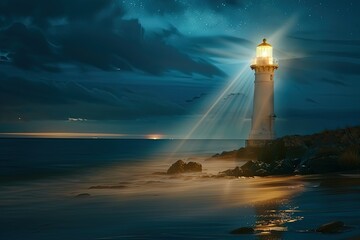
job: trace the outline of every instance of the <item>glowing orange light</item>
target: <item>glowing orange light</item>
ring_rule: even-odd
[[[157,140],[163,138],[163,135],[161,134],[150,134],[145,137],[148,139]]]

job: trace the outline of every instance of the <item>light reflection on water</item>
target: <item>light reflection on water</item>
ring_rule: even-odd
[[[309,230],[329,221],[341,220],[350,225],[359,226],[360,210],[357,204],[360,199],[360,179],[358,175],[300,176],[253,178],[214,178],[215,173],[241,164],[229,161],[223,162],[212,162],[196,159],[203,164],[204,172],[197,174],[185,174],[181,176],[172,176],[152,173],[165,171],[171,162],[165,160],[154,163],[125,166],[112,166],[84,176],[75,176],[49,181],[42,181],[0,189],[5,193],[0,196],[1,209],[8,218],[0,217],[0,224],[7,227],[1,230],[5,237],[14,236],[15,230],[11,231],[9,223],[15,226],[26,223],[29,229],[17,239],[24,235],[29,239],[46,239],[58,232],[62,238],[72,239],[70,229],[76,228],[76,234],[95,236],[87,239],[100,239],[106,237],[113,239],[173,239],[196,238],[216,239],[237,238],[228,233],[238,227],[251,226],[255,228],[255,234],[242,236],[241,239],[277,240],[282,239],[337,239],[360,235],[359,229],[338,235],[323,235],[315,233],[299,233],[299,230]],[[89,198],[76,198],[76,194],[89,193]],[[40,219],[32,221],[35,215]],[[92,186],[98,186],[98,188],[88,189]],[[61,232],[57,229],[63,228]]]

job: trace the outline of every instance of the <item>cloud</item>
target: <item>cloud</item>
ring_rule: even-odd
[[[52,37],[57,44],[50,44],[42,32],[35,28],[27,27],[21,23],[15,23],[0,32],[1,50],[9,53],[8,55],[13,65],[19,68],[28,70],[33,69],[40,69],[48,71],[60,71],[59,64],[64,63],[82,64],[108,71],[114,70],[131,71],[140,70],[152,74],[160,75],[167,71],[175,70],[189,75],[196,73],[206,76],[223,75],[224,73],[214,65],[203,59],[191,57],[164,41],[168,34],[158,35],[144,36],[145,31],[137,19],[131,20],[121,20],[117,22],[117,28],[105,27],[101,23],[95,22],[91,24],[87,23],[75,23],[57,31]],[[172,27],[169,31],[173,32],[177,30]]]
[[[11,121],[16,120],[20,117],[26,120],[69,120],[69,116],[81,116],[82,119],[101,120],[135,119],[144,117],[181,115],[187,113],[183,107],[172,101],[143,92],[137,93],[124,88],[115,88],[100,84],[82,84],[73,82],[69,82],[61,84],[48,81],[35,81],[17,77],[9,77],[5,75],[0,75],[0,107],[2,111],[0,118],[1,121]],[[74,119],[77,117],[70,117]]]
[[[325,39],[318,39],[304,38],[292,36],[289,36],[289,38],[303,42],[310,43],[326,44],[333,45],[341,45],[356,46],[360,46],[360,40],[343,40]]]
[[[292,109],[287,109],[282,113],[281,117],[287,118],[292,119],[290,118],[303,119],[322,119],[326,120],[333,119],[331,120],[348,119],[359,119],[360,117],[360,110],[356,109],[347,108],[345,109],[334,109],[318,108],[314,109],[314,108],[305,109],[295,108],[290,108]]]
[[[244,47],[253,47],[254,45],[255,44],[247,39],[226,35],[216,35],[214,36],[196,37],[190,38],[190,40],[193,44],[197,44],[204,45],[208,47],[219,47],[219,45],[224,45],[228,43],[230,43],[240,45]]]
[[[71,28],[68,32],[64,33],[62,44],[63,48],[63,52],[66,58],[91,65],[104,70],[120,69],[129,71],[132,70],[141,70],[148,73],[159,75],[167,71],[172,70],[178,71],[187,74],[198,73],[206,76],[223,75],[223,73],[216,67],[203,59],[195,59],[180,51],[175,47],[164,42],[164,36],[155,35],[144,37],[145,31],[137,19],[131,20],[122,20],[118,23],[119,27],[116,34],[112,29],[105,29],[101,26],[91,25],[83,25]]]
[[[196,1],[187,0],[183,1],[173,0],[153,0],[149,1],[143,1],[142,3],[146,11],[151,14],[163,15],[172,14],[183,14],[186,10],[190,9],[213,10],[211,11],[221,12],[227,10],[231,10],[239,8],[243,8],[245,5],[243,0],[228,0],[218,1],[214,0]]]
[[[340,80],[325,78],[321,78],[321,81],[337,86],[342,86],[344,87],[349,86],[347,84]]]
[[[314,56],[328,56],[338,58],[338,57],[343,58],[347,58],[360,59],[360,54],[359,50],[355,49],[354,48],[352,52],[339,51],[335,52],[336,51],[313,51],[308,53]]]
[[[310,103],[317,104],[319,103],[315,100],[311,98],[306,98],[305,100]]]
[[[6,58],[7,58],[7,62],[11,62],[13,65],[22,69],[32,69],[35,67],[45,70],[50,71],[58,71],[58,68],[53,63],[57,61],[52,48],[46,38],[40,30],[35,28],[27,28],[24,24],[20,23],[14,23],[6,29],[0,31],[0,48],[2,51],[7,53]]]
[[[89,1],[85,0],[63,0],[59,1],[37,0],[27,1],[29,0],[0,0],[0,15],[8,21],[17,21],[23,19],[30,19],[35,25],[42,26],[47,26],[51,24],[51,21],[64,18],[68,21],[89,20],[93,19],[99,15],[103,11],[107,9],[109,10],[113,10],[118,14],[123,13],[120,7],[115,0],[93,0]]]
[[[323,70],[334,73],[338,74],[349,75],[360,75],[360,65],[359,63],[344,61],[336,60],[332,61],[326,60],[321,60],[317,58],[313,57],[305,57],[303,58],[287,59],[286,61],[282,61],[281,64],[282,67],[291,69],[294,68],[305,70],[308,69],[312,69]]]

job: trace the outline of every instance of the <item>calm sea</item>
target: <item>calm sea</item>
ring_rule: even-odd
[[[185,157],[183,158],[198,156],[209,157],[214,154],[225,150],[227,151],[237,149],[244,145],[244,140],[172,140],[165,139],[159,140],[137,139],[53,139],[31,138],[4,138],[0,140],[0,182],[11,180],[29,180],[33,179],[51,177],[76,171],[86,170],[86,168],[90,168],[106,166],[113,164],[127,164],[145,161],[149,161],[160,158]]]

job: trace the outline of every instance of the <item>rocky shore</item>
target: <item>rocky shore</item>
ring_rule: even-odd
[[[360,126],[330,131],[328,130],[311,135],[299,136],[301,135],[286,136],[275,140],[262,147],[245,147],[237,150],[215,154],[212,159],[222,160],[231,159],[245,159],[249,160],[243,166],[227,170],[219,173],[219,175],[226,176],[233,176],[237,177],[244,176],[248,177],[253,176],[285,175],[302,174],[313,174],[355,170],[360,170]]]

